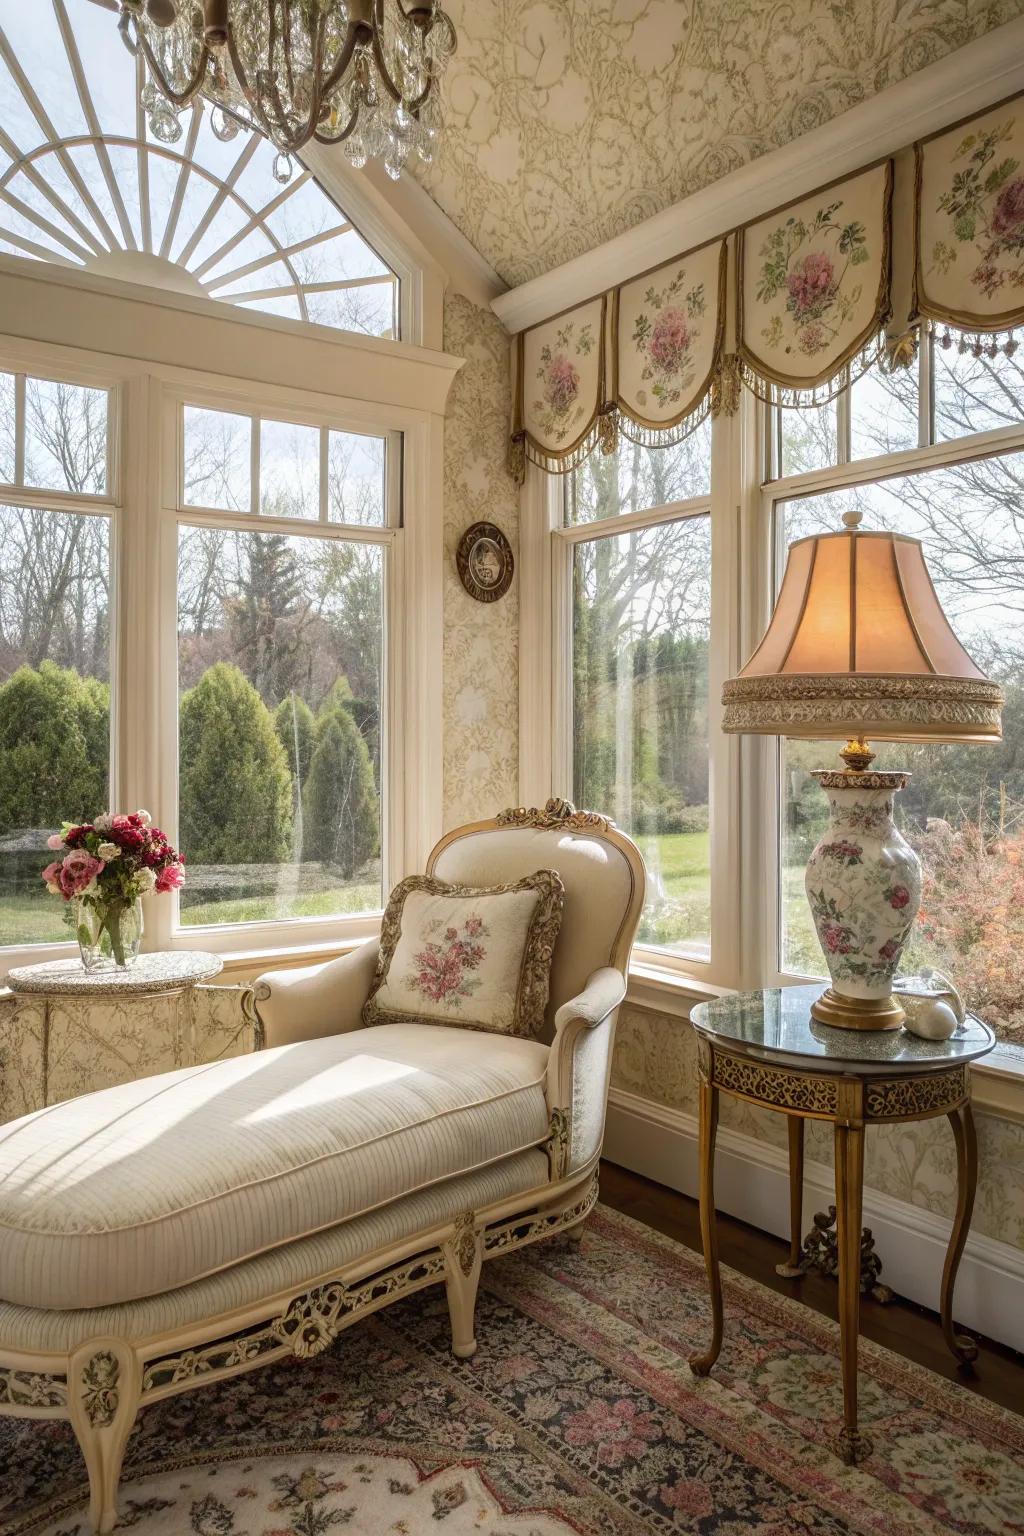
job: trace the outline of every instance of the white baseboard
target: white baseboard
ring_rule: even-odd
[[[697,1194],[697,1117],[613,1087],[610,1095],[603,1157],[694,1198]],[[903,1297],[937,1310],[940,1277],[951,1224],[934,1214],[871,1189],[864,1190],[864,1223],[872,1228],[883,1267],[882,1279]],[[956,1322],[1018,1350],[1024,1350],[1024,1252],[980,1235],[969,1234],[954,1293]],[[717,1136],[715,1179],[716,1207],[758,1228],[789,1240],[788,1162],[784,1150],[721,1126]],[[805,1163],[803,1231],[809,1227],[813,1211],[834,1202],[832,1168],[810,1160]]]

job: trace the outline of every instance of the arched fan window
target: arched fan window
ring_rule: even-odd
[[[306,170],[297,164],[284,185],[274,177],[275,150],[264,138],[243,131],[225,142],[212,133],[209,108],[199,101],[183,119],[179,141],[164,145],[151,136],[138,101],[144,66],[125,50],[106,0],[0,0],[0,251],[345,330],[386,337],[398,336],[398,279]]]

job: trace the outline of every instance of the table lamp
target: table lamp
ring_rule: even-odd
[[[874,753],[865,738],[911,742],[995,742],[1001,738],[1002,689],[986,679],[956,638],[940,606],[918,541],[892,532],[861,530],[862,512],[843,514],[844,531],[801,538],[790,547],[785,574],[768,630],[743,670],[723,685],[724,731],[846,741],[839,755],[845,766],[813,771],[829,800],[830,825],[809,858],[804,885],[832,983],[810,1008],[814,1018],[829,1025],[862,1030],[894,1030],[904,1022],[904,1011],[892,994],[892,981],[918,910],[921,885],[920,860],[893,822],[894,794],[908,783],[909,773],[870,771]]]

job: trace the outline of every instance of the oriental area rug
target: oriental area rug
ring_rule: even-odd
[[[809,1309],[724,1269],[727,1337],[712,1378],[695,1379],[685,1360],[705,1339],[709,1321],[700,1256],[601,1206],[589,1221],[581,1250],[559,1238],[486,1265],[477,1317],[478,1354],[468,1363],[452,1357],[443,1289],[427,1290],[354,1327],[316,1360],[284,1362],[144,1409],[128,1448],[118,1529],[145,1536],[592,1536],[693,1532],[705,1536],[938,1536],[1013,1536],[1024,1531],[1024,1421],[870,1343],[861,1342],[862,1426],[874,1437],[874,1454],[858,1468],[844,1467],[827,1447],[841,1418],[836,1326]],[[82,1466],[67,1425],[0,1420],[0,1536],[87,1536]]]

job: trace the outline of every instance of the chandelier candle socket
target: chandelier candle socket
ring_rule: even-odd
[[[810,1010],[818,1021],[846,1028],[893,1029],[904,1023],[904,1011],[892,994],[892,981],[918,911],[921,884],[920,861],[893,821],[894,795],[908,783],[909,773],[870,771],[874,753],[865,738],[900,741],[995,742],[1001,738],[1002,689],[985,678],[955,636],[941,608],[918,541],[890,532],[861,530],[861,512],[844,513],[844,531],[811,536],[793,543],[772,619],[761,642],[741,673],[723,685],[724,731],[846,741],[840,755],[846,767],[814,772],[829,800],[830,823],[807,864],[806,891],[832,983]]]
[[[454,27],[437,0],[407,7],[404,0],[202,0],[120,0],[120,33],[133,54],[143,53],[149,77],[140,97],[154,137],[168,144],[182,137],[179,113],[200,95],[211,103],[213,132],[228,141],[241,130],[260,132],[280,150],[274,173],[284,183],[290,178],[292,158],[311,140],[340,144],[355,168],[377,157],[395,180],[412,152],[430,161],[438,127],[440,79],[457,45]]]

